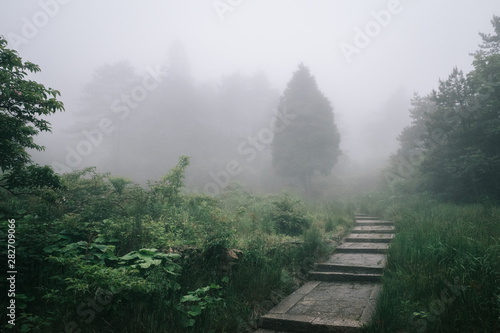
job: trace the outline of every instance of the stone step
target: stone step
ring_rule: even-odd
[[[382,274],[383,270],[383,265],[377,266],[360,266],[348,265],[329,263],[318,263],[314,265],[314,271],[319,272],[332,272],[343,273],[366,274]]]
[[[367,216],[355,216],[355,220],[379,220],[381,219],[377,217]]]
[[[332,282],[310,281],[287,297],[267,314],[261,317],[259,324],[260,329],[259,333],[284,332],[299,332],[306,333],[329,332],[361,332],[362,326],[368,322],[374,310],[377,296],[381,288],[379,283],[365,282]]]
[[[394,234],[388,234],[362,233],[356,233],[349,235],[345,240],[345,242],[360,242],[381,243],[390,243],[394,237]]]
[[[345,242],[337,247],[335,250],[336,253],[387,253],[389,247],[389,243],[373,243],[369,242],[365,243],[361,242]]]
[[[373,220],[361,220],[363,221],[358,220],[355,222],[355,226],[394,226],[394,223],[391,221]]]
[[[351,231],[351,233],[395,233],[396,230],[394,226],[376,225],[374,226],[358,226],[354,227]]]
[[[385,267],[386,263],[386,255],[378,253],[333,253],[326,262],[317,265],[326,264],[332,264],[344,266],[369,267],[381,268]]]
[[[267,314],[261,317],[257,333],[287,333],[300,332],[304,333],[349,332],[362,332],[363,325],[368,324],[376,305],[376,299],[381,289],[380,280],[387,261],[386,253],[394,236],[395,228],[393,223],[363,214],[355,214],[356,224],[344,243],[338,246],[335,251],[326,262],[314,264],[314,271],[309,272],[309,281],[293,293],[284,299]]]
[[[261,327],[272,329],[275,332],[281,332],[306,333],[320,333],[324,332],[333,333],[356,333],[361,332],[362,324],[355,320],[329,319],[317,318],[313,316],[280,314],[268,314],[261,317],[260,322]]]
[[[309,273],[309,279],[315,281],[334,281],[357,282],[380,282],[382,274],[357,273],[333,272],[321,272],[315,271]]]

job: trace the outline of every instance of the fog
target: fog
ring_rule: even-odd
[[[347,186],[349,180],[358,180],[348,186],[359,187],[359,181],[369,181],[360,174],[375,176],[398,146],[397,136],[409,121],[408,110],[412,93],[428,94],[455,66],[467,72],[471,69],[472,57],[468,54],[477,50],[480,41],[479,32],[491,32],[491,17],[500,11],[499,0],[457,1],[403,0],[313,1],[273,0],[115,1],[40,0],[36,1],[1,1],[0,6],[0,32],[24,60],[38,64],[42,71],[31,78],[61,92],[66,111],[50,117],[53,132],[40,134],[35,141],[46,146],[46,151],[33,153],[37,162],[51,165],[60,172],[96,165],[99,171],[110,171],[142,183],[149,179],[157,179],[175,165],[179,155],[192,156],[187,182],[191,189],[217,194],[226,184],[223,174],[230,173],[233,161],[238,161],[242,169],[229,180],[237,180],[254,190],[275,190],[286,184],[275,179],[270,160],[269,141],[252,144],[252,139],[270,126],[280,96],[300,63],[305,64],[315,78],[319,88],[332,103],[336,123],[341,135],[342,156],[327,184]],[[68,160],[68,151],[76,149],[83,139],[91,142],[90,151]],[[91,136],[95,129],[100,129],[104,136]]]

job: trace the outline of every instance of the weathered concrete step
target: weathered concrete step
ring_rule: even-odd
[[[394,223],[391,221],[371,220],[364,220],[362,221],[358,220],[355,222],[355,226],[394,226]]]
[[[389,243],[374,243],[370,242],[366,243],[360,242],[345,242],[337,247],[335,250],[336,253],[387,253],[389,247]]]
[[[382,274],[378,274],[361,273],[359,274],[355,273],[333,272],[309,272],[309,279],[315,281],[335,281],[358,282],[380,282]]]
[[[349,320],[319,319],[312,316],[298,316],[283,314],[269,314],[261,317],[261,327],[271,328],[274,332],[282,333],[283,332],[304,333],[354,333],[361,332],[362,325],[358,321]],[[263,332],[270,332],[267,330]]]
[[[328,332],[361,332],[361,327],[369,321],[375,307],[376,298],[380,290],[380,284],[369,282],[330,282],[310,281],[287,297],[267,314],[261,317],[259,328],[279,332],[301,332],[305,333]],[[265,330],[260,333],[271,333]]]
[[[261,317],[260,326],[269,329],[280,332],[315,333],[356,333],[361,332],[362,324],[354,320],[322,319],[311,316],[302,315],[302,316],[283,314],[268,314]]]
[[[357,220],[379,220],[379,218],[378,217],[366,216],[356,215],[355,218]]]
[[[395,233],[396,230],[394,226],[376,225],[374,226],[358,226],[354,227],[351,231],[351,233]]]
[[[372,233],[368,234],[358,233],[354,233],[345,238],[345,242],[360,242],[381,243],[390,243],[394,237],[394,235],[392,234],[378,234]]]
[[[343,332],[361,332],[364,324],[368,323],[376,306],[376,300],[381,288],[380,281],[387,259],[385,254],[390,246],[389,242],[394,236],[395,229],[392,222],[360,214],[355,214],[356,226],[343,244],[339,245],[326,262],[315,264],[315,270],[309,273],[309,278],[314,280],[307,283],[283,300],[267,314],[261,317],[258,333],[287,333],[300,332],[304,333]]]
[[[330,263],[318,263],[314,265],[314,271],[321,272],[337,272],[344,273],[367,274],[382,274],[383,270],[383,265],[377,266],[360,266],[346,265]]]
[[[333,253],[329,258],[324,264],[332,264],[353,267],[351,266],[370,267],[381,268],[385,267],[386,263],[386,255],[378,253]]]

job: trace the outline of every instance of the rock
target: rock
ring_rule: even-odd
[[[243,251],[236,249],[228,249],[226,253],[227,259],[230,261],[235,261],[240,259],[243,255]]]

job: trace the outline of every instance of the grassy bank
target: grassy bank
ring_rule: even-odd
[[[500,208],[487,203],[463,206],[436,202],[424,196],[401,198],[380,196],[365,199],[362,204],[373,214],[381,215],[396,222],[397,236],[392,244],[388,256],[388,265],[383,278],[383,289],[373,321],[366,332],[500,332]]]

